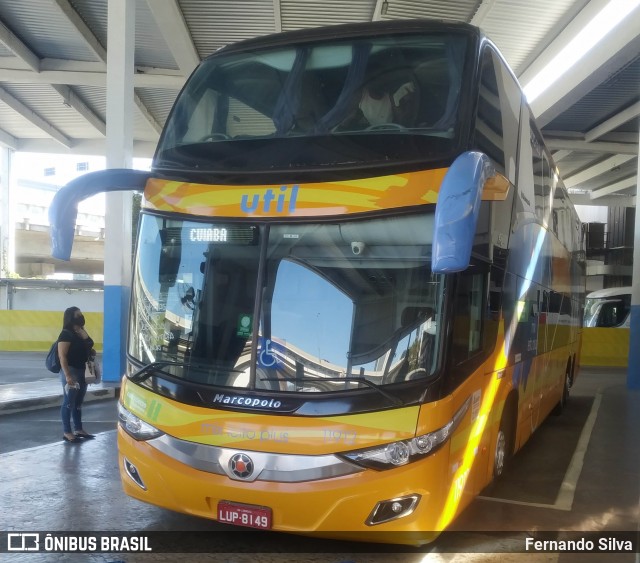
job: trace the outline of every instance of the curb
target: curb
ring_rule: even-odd
[[[34,398],[17,399],[5,402],[0,404],[0,416],[27,411],[36,410],[57,406],[61,406],[63,397],[62,394],[57,394]],[[91,401],[104,400],[117,397],[119,393],[119,388],[100,388],[102,389],[88,390],[85,396],[84,402]]]

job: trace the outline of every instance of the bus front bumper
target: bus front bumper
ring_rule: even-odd
[[[129,496],[168,509],[218,521],[218,504],[222,502],[268,508],[271,513],[271,529],[278,531],[346,538],[357,540],[415,544],[426,543],[436,538],[442,526],[440,519],[442,498],[446,498],[446,491],[438,490],[435,485],[445,482],[446,461],[437,452],[427,459],[385,471],[366,470],[348,475],[319,480],[293,483],[256,480],[252,482],[233,480],[227,476],[199,470],[166,455],[146,442],[134,439],[118,427],[119,467],[124,489]],[[411,498],[417,500],[409,510],[401,511],[402,516],[376,524],[371,523],[372,515],[381,502],[389,514],[391,500]],[[409,499],[403,506],[408,508]]]

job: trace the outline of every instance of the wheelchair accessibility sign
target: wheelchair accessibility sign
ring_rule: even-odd
[[[261,337],[259,340],[258,357],[258,365],[264,368],[277,368],[283,361],[277,357],[282,355],[281,346],[273,342],[272,340]]]

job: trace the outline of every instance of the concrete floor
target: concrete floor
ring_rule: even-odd
[[[625,371],[583,369],[574,388],[570,402],[562,416],[549,418],[513,460],[503,479],[471,504],[447,532],[433,544],[420,550],[325,540],[273,533],[259,534],[168,511],[133,500],[123,495],[117,468],[115,430],[101,432],[95,440],[78,445],[56,442],[0,455],[2,478],[0,497],[0,560],[38,562],[87,561],[94,562],[216,561],[233,563],[302,561],[339,563],[499,561],[503,563],[556,561],[571,563],[575,561],[638,562],[636,553],[615,554],[525,553],[526,536],[540,540],[563,538],[568,531],[597,542],[603,537],[632,538],[638,546],[640,483],[640,393],[625,389]],[[6,554],[7,532],[44,531],[49,530],[82,532],[105,531],[138,531],[152,534],[152,539],[181,553],[124,554]],[[185,553],[193,542],[200,543],[200,549],[211,553]]]

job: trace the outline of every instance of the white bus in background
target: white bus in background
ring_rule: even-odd
[[[587,295],[586,300],[584,316],[584,327],[603,327],[630,328],[630,322],[631,296],[632,287],[617,287],[612,288],[597,290]]]

